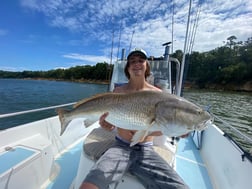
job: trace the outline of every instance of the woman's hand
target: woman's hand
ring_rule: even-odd
[[[99,120],[99,122],[100,126],[106,130],[111,131],[116,127],[105,120],[109,113],[107,112],[105,113],[102,115],[101,116]]]

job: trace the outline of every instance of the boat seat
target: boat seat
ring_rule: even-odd
[[[83,147],[83,149],[86,155],[91,159],[95,161],[99,159],[102,154],[109,148],[112,146],[115,141],[115,132],[106,131],[105,129],[101,128],[97,128],[92,130],[85,140]],[[170,165],[174,168],[175,160],[175,154],[171,151],[165,148],[158,146],[154,145],[153,147],[156,152]]]

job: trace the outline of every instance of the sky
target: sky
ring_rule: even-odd
[[[179,49],[183,51],[186,33],[186,29],[188,16],[189,0],[94,0],[0,0],[0,70],[11,71],[22,71],[26,70],[35,71],[45,71],[60,68],[67,68],[79,65],[94,65],[98,62],[104,62],[113,63],[116,59],[121,57],[121,49],[125,48],[127,54],[135,47],[142,48],[151,56],[161,57],[164,53],[164,48],[162,44],[173,40],[171,51],[174,52]],[[252,36],[252,0],[192,0],[192,5],[190,17],[191,23],[191,29],[196,27],[196,31],[193,46],[193,51],[204,52],[223,46],[229,36],[233,35],[237,37],[237,41],[244,41]],[[190,32],[187,36],[192,36]],[[197,22],[194,21],[198,18]]]

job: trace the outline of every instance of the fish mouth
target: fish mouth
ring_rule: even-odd
[[[214,119],[213,118],[209,118],[211,119],[204,121],[201,123],[195,126],[197,127],[195,129],[199,131],[203,130],[213,123]]]
[[[208,126],[208,125],[212,124],[214,120],[213,119],[213,118],[210,119],[204,122],[204,125]]]

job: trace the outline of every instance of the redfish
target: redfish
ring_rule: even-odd
[[[213,122],[211,115],[198,106],[181,97],[163,92],[149,91],[139,91],[141,92],[125,93],[103,93],[83,100],[74,105],[73,110],[67,110],[59,109],[58,112],[61,125],[61,136],[71,121],[76,118],[86,118],[86,123],[92,123],[99,120],[100,116],[106,112],[109,113],[105,120],[117,127],[130,130],[138,130],[133,137],[131,145],[137,144],[140,140],[150,132],[156,131],[160,131],[165,135],[171,137],[181,136],[195,130],[202,130],[206,128],[208,124]],[[87,126],[91,124],[84,124]]]

